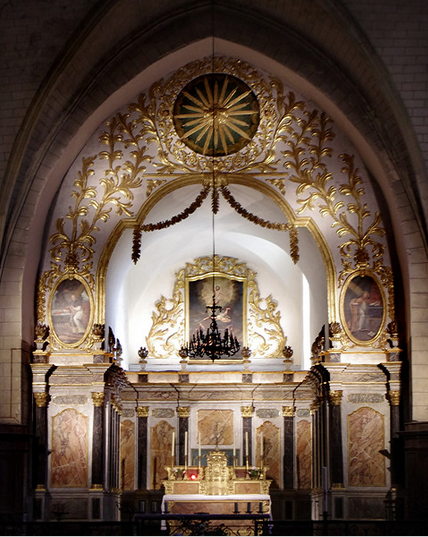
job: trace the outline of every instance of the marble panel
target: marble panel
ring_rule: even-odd
[[[52,417],[52,451],[50,459],[51,463],[51,487],[88,487],[88,417],[85,416],[73,409],[67,409]]]
[[[87,397],[83,395],[59,395],[53,397],[52,402],[58,405],[68,405],[81,404],[79,405],[86,404],[88,401],[88,397]]]
[[[385,459],[379,451],[385,448],[384,416],[370,407],[363,407],[348,416],[348,440],[349,486],[386,486],[385,463]]]
[[[175,416],[175,410],[171,408],[156,408],[152,410],[152,416],[156,418],[171,418]]]
[[[87,498],[79,498],[69,497],[65,498],[61,497],[61,499],[53,499],[49,506],[49,516],[50,520],[55,520],[59,521],[68,520],[83,520],[87,518]]]
[[[163,420],[161,421],[155,426],[151,428],[150,457],[150,471],[152,487],[154,489],[160,489],[162,486],[162,480],[167,479],[167,471],[165,470],[165,466],[170,466],[173,458],[171,453],[172,443],[172,434],[176,429],[167,422]],[[177,434],[174,435],[177,441]]]
[[[200,435],[202,445],[230,445],[234,443],[233,410],[198,410],[198,431]]]
[[[121,468],[122,476],[121,474],[122,485],[124,490],[135,490],[134,479],[135,455],[134,453],[135,435],[135,424],[130,420],[126,420],[120,423],[120,448]]]
[[[370,497],[350,497],[348,500],[348,505],[349,517],[352,519],[383,519],[385,516],[385,503],[383,498],[377,498],[372,496]]]
[[[260,482],[242,481],[241,482],[237,481],[236,483],[235,481],[235,494],[260,494]]]
[[[264,465],[268,467],[266,478],[272,480],[271,487],[278,488],[280,483],[281,461],[281,452],[280,429],[270,421],[266,421],[261,426],[257,428],[256,435],[256,467],[262,464],[261,450],[261,438],[263,433],[263,457]]]
[[[256,412],[257,417],[264,419],[275,418],[280,416],[279,410],[275,409],[257,409]]]
[[[307,420],[299,420],[296,424],[296,466],[297,488],[302,489],[311,489],[311,473],[312,459],[311,454],[312,450],[311,445],[311,423]]]
[[[356,393],[352,394],[349,394],[348,397],[349,402],[354,403],[381,403],[385,402],[385,396],[381,394],[373,393]]]
[[[174,484],[174,494],[198,494],[199,492],[199,483],[195,482],[188,481],[178,482],[176,481]]]

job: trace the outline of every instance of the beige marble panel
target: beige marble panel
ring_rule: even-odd
[[[67,409],[52,417],[52,451],[50,459],[51,463],[51,487],[88,487],[88,418],[80,413],[73,409]]]
[[[126,420],[120,423],[120,448],[121,470],[121,479],[123,490],[135,490],[134,482],[135,450],[134,452],[135,434],[135,424],[130,420]]]
[[[171,445],[172,447],[172,433],[176,429],[167,422],[163,420],[151,429],[150,456],[150,470],[152,489],[160,489],[162,486],[162,480],[167,479],[167,471],[165,470],[165,466],[170,466],[172,462]],[[175,439],[177,442],[177,434],[175,434]]]
[[[235,482],[235,494],[260,494],[261,492],[260,487],[260,483],[258,482],[244,481],[240,482]]]
[[[349,486],[385,486],[386,482],[385,465],[385,458],[378,451],[386,448],[385,447],[384,416],[370,407],[363,407],[348,416],[348,450],[349,472]]]
[[[302,489],[307,489],[311,488],[311,469],[312,465],[311,446],[311,423],[307,420],[299,420],[296,424],[296,466],[297,488]]]
[[[233,410],[198,410],[198,431],[201,436],[201,445],[230,445],[234,443]]]
[[[199,483],[193,482],[175,482],[174,485],[174,494],[198,494],[199,492]]]
[[[278,488],[280,483],[281,461],[281,449],[280,432],[279,428],[270,421],[266,421],[261,426],[257,428],[256,435],[256,465],[260,466],[262,462],[261,451],[261,434],[263,434],[263,459],[264,465],[268,467],[266,478],[272,480],[271,487]]]

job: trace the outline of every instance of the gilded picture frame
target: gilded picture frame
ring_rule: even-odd
[[[387,304],[383,288],[375,274],[367,271],[357,271],[349,276],[345,283],[341,294],[340,307],[340,314],[342,325],[347,335],[354,343],[362,345],[370,345],[378,338],[384,327],[387,310]]]
[[[214,273],[211,272],[197,277],[186,277],[185,294],[185,335],[187,343],[200,327],[205,334],[211,320],[211,312],[207,307],[213,305],[213,295],[216,304],[222,308],[217,314],[217,321],[219,329],[223,333],[226,328],[237,338],[240,344],[240,349],[237,354],[229,358],[230,361],[238,361],[243,359],[241,349],[247,345],[247,335],[246,331],[247,319],[247,283],[246,279],[218,272]],[[191,361],[201,362],[210,359],[206,358],[192,358]]]
[[[76,274],[73,278],[65,277],[58,280],[54,286],[49,299],[48,308],[48,320],[51,331],[51,335],[58,345],[63,348],[74,348],[79,347],[88,336],[93,323],[94,307],[92,294],[88,285],[84,278]]]

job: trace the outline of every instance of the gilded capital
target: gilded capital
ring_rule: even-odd
[[[243,406],[245,407],[241,407],[241,414],[243,418],[245,418],[252,417],[254,409],[252,406]]]
[[[330,390],[329,396],[331,405],[335,406],[339,406],[341,403],[343,392],[342,390],[332,390],[331,392]]]
[[[111,404],[113,409],[120,415],[121,415],[121,406],[120,402],[116,396],[117,395],[112,394],[111,399]]]
[[[283,406],[282,408],[282,412],[284,417],[292,417],[294,416],[295,408],[294,406]]]
[[[149,407],[147,406],[138,406],[136,410],[137,410],[137,416],[140,418],[148,417],[149,415]]]
[[[398,391],[389,391],[388,394],[391,405],[396,406],[400,404],[400,392]]]
[[[316,398],[312,404],[310,406],[310,411],[312,415],[318,411],[320,407],[320,402],[318,398]]]
[[[177,410],[178,416],[181,418],[188,418],[190,414],[190,407],[186,406],[187,407],[178,407]]]
[[[46,407],[48,403],[49,399],[49,394],[46,392],[43,392],[39,393],[34,393],[34,396],[37,408],[38,407]]]
[[[95,407],[102,407],[104,402],[105,394],[102,392],[92,392],[92,396],[93,402]]]

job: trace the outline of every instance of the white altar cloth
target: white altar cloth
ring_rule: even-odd
[[[269,494],[243,494],[221,495],[188,494],[167,494],[163,496],[161,508],[163,514],[165,511],[165,503],[171,501],[181,501],[192,502],[202,501],[211,502],[227,500],[233,502],[256,502],[269,501],[269,510],[267,514],[271,515],[271,499]],[[256,514],[257,510],[252,512]]]

